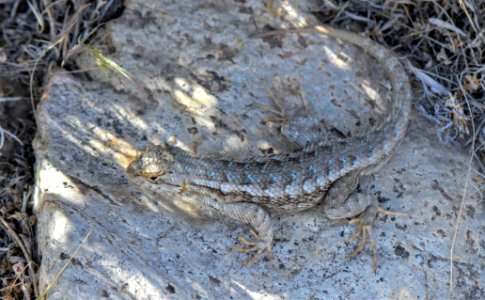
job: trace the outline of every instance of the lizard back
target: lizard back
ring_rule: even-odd
[[[170,145],[160,145],[155,154],[147,151],[143,154],[146,158],[153,156],[154,160],[146,159],[145,162],[154,161],[163,172],[155,179],[171,185],[184,186],[199,193],[216,194],[222,196],[216,198],[226,202],[238,202],[243,201],[257,203],[267,207],[296,211],[307,209],[321,201],[330,185],[343,176],[352,172],[359,172],[377,165],[388,158],[402,139],[405,133],[409,118],[411,93],[407,75],[402,65],[391,51],[363,36],[345,31],[322,26],[309,28],[271,32],[260,35],[277,34],[284,34],[292,31],[321,33],[350,43],[363,49],[379,62],[390,81],[392,89],[392,97],[389,113],[379,128],[364,136],[351,137],[331,144],[316,143],[300,150],[288,153],[259,156],[238,160],[209,157],[198,157]],[[135,167],[135,161],[128,169],[129,173],[136,173],[144,168],[141,163]],[[164,154],[168,159],[160,159]]]

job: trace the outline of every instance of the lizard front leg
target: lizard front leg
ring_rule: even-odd
[[[244,261],[244,265],[248,265],[263,254],[266,253],[270,259],[272,255],[273,230],[270,216],[262,207],[254,203],[240,202],[236,202],[226,203],[212,199],[210,196],[201,196],[200,198],[206,215],[213,217],[215,214],[250,225],[255,230],[251,230],[251,233],[255,239],[255,241],[250,241],[241,236],[237,239],[247,247],[239,247],[235,246],[232,250],[239,252],[247,253],[254,252],[254,255],[248,259]]]

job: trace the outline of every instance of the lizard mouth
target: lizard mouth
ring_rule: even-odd
[[[135,169],[133,165],[134,164],[130,164],[126,169],[126,174],[127,172],[128,177],[132,178],[138,176],[139,176],[139,173],[138,175],[136,171],[135,173]]]

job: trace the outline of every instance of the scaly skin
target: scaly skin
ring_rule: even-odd
[[[319,33],[350,43],[361,48],[377,60],[391,82],[393,96],[389,114],[381,127],[364,136],[353,137],[328,143],[315,143],[295,152],[246,158],[241,160],[233,160],[222,158],[197,157],[178,148],[166,144],[149,148],[136,160],[128,166],[127,173],[131,176],[141,176],[152,184],[165,184],[178,187],[185,191],[197,194],[204,205],[223,216],[249,224],[256,230],[256,242],[252,242],[240,237],[240,241],[250,248],[235,248],[242,252],[255,252],[254,256],[247,263],[266,251],[270,254],[273,236],[270,218],[265,208],[294,212],[308,209],[325,200],[324,205],[327,216],[336,219],[355,217],[362,213],[365,217],[359,219],[359,230],[365,245],[366,235],[374,243],[370,236],[370,226],[377,212],[375,201],[354,193],[359,177],[371,174],[386,162],[404,136],[409,119],[411,92],[407,76],[403,67],[391,51],[363,36],[350,32],[323,26],[309,28],[275,31],[256,35],[259,37],[271,35],[296,33]],[[374,245],[374,269],[377,262]],[[362,242],[357,250],[363,250]]]

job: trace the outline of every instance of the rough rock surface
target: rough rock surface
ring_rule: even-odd
[[[379,267],[375,275],[371,266],[372,256],[368,250],[351,260],[348,255],[356,244],[345,240],[354,233],[351,225],[326,220],[322,207],[292,215],[273,213],[275,237],[273,261],[262,259],[245,268],[240,266],[246,255],[230,252],[238,236],[247,236],[248,227],[223,220],[202,220],[198,214],[196,199],[186,199],[174,192],[157,196],[139,191],[129,183],[123,169],[149,142],[158,143],[175,137],[179,146],[196,153],[240,157],[288,150],[289,145],[278,131],[278,116],[268,110],[275,107],[275,82],[287,82],[286,111],[289,115],[302,98],[324,121],[325,125],[340,135],[363,134],[380,121],[389,95],[388,84],[378,65],[359,49],[343,45],[326,37],[306,34],[262,39],[249,37],[251,33],[270,27],[295,26],[316,21],[289,5],[271,13],[258,1],[157,1],[129,1],[123,16],[108,26],[99,48],[131,73],[134,83],[100,71],[91,71],[88,78],[57,71],[51,76],[48,88],[38,109],[39,131],[35,144],[37,159],[36,209],[38,214],[38,241],[41,254],[40,278],[41,290],[53,281],[65,263],[70,263],[49,295],[49,299],[77,299],[81,296],[117,298],[244,299],[255,298],[280,299],[440,299],[448,297],[449,254],[468,169],[468,158],[466,152],[438,144],[430,124],[414,115],[406,138],[388,164],[375,175],[372,191],[386,209],[408,212],[411,218],[378,217],[374,231],[379,253]],[[469,181],[454,253],[453,299],[475,299],[484,298],[485,216],[479,182]],[[87,54],[78,63],[87,67],[94,67]]]

